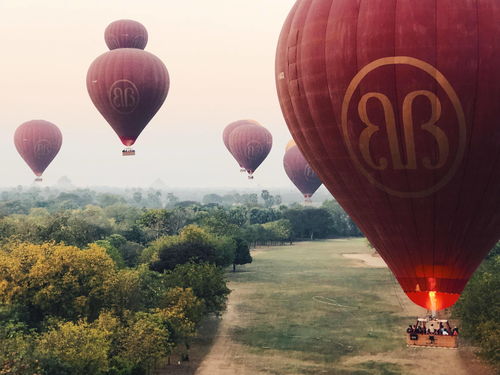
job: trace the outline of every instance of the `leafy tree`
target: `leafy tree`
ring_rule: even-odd
[[[109,333],[91,325],[82,320],[75,323],[71,322],[62,322],[58,324],[53,328],[41,335],[38,341],[37,349],[42,359],[42,364],[49,373],[54,374],[70,374],[74,375],[103,374],[109,369],[108,355],[110,350],[110,346]]]
[[[292,225],[289,220],[285,219],[269,222],[262,225],[264,229],[268,232],[267,238],[272,241],[286,242],[291,241],[292,235]]]
[[[285,211],[283,215],[285,219],[289,220],[292,226],[293,234],[294,238],[303,238],[307,237],[312,241],[315,237],[326,238],[330,233],[329,228],[330,230],[332,223],[332,219],[328,211],[322,208],[310,208],[298,209],[296,208]]]
[[[151,269],[158,272],[175,268],[176,265],[186,263],[191,260],[198,262],[207,262],[224,267],[233,263],[235,243],[226,237],[221,237],[215,236],[204,229],[194,225],[189,225],[182,229],[178,236],[163,237],[153,242],[149,248],[145,250],[145,254],[144,261],[149,259]]]
[[[165,282],[168,287],[180,287],[185,289],[190,288],[194,294],[203,304],[203,314],[213,313],[218,315],[225,309],[228,295],[230,291],[227,287],[224,277],[224,271],[212,264],[204,263],[199,264],[192,262],[176,266],[174,270],[167,272],[165,276]]]
[[[236,265],[240,265],[247,264],[251,263],[253,259],[252,258],[250,254],[250,250],[248,244],[244,239],[240,238],[235,238],[236,246],[233,264],[233,272],[237,271],[236,270]]]
[[[107,305],[106,283],[116,272],[114,264],[103,248],[92,244],[87,250],[81,250],[75,247],[48,243],[39,245],[25,243],[13,244],[6,245],[0,251],[0,301],[5,304],[11,304],[25,308],[29,314],[31,322],[36,323],[42,321],[47,315],[73,320],[83,317],[94,319],[98,316],[99,311]]]
[[[261,198],[264,200],[265,206],[265,207],[269,208],[273,206],[275,201],[274,197],[270,194],[268,190],[262,190],[261,194]]]
[[[498,297],[498,290],[500,290],[500,243],[498,243],[487,258],[473,276],[466,287],[459,300],[453,308],[453,314],[461,319],[461,335],[480,347],[480,354],[485,358],[497,366],[500,364],[500,329],[498,325],[498,318],[500,315],[500,301]]]

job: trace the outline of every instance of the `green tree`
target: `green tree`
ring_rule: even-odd
[[[236,265],[240,265],[247,264],[251,263],[253,259],[252,258],[250,254],[250,250],[248,244],[244,239],[240,238],[235,238],[236,246],[234,259],[233,264],[233,272],[237,271],[236,270]]]
[[[203,304],[203,314],[213,313],[219,315],[226,307],[227,297],[230,291],[227,287],[223,270],[211,264],[205,263],[198,264],[192,262],[176,266],[174,270],[167,272],[165,276],[165,284],[170,288],[179,287],[186,289],[190,288],[194,294]]]
[[[498,325],[498,318],[500,315],[500,300],[497,293],[500,289],[500,244],[497,244],[488,257],[476,272],[467,285],[460,298],[453,309],[453,314],[461,319],[461,336],[470,340],[474,344],[480,347],[480,354],[489,361],[498,367],[500,364],[500,329]]]

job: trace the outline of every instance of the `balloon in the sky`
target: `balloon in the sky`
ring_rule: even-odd
[[[292,138],[287,144],[285,148],[285,151],[287,151],[292,147],[296,146],[296,144],[294,140]]]
[[[286,150],[283,161],[285,171],[287,175],[293,183],[303,195],[306,202],[310,202],[312,196],[321,185],[323,183],[312,169],[296,145],[292,145]]]
[[[17,128],[14,135],[14,142],[17,150],[21,156],[32,170],[37,177],[35,181],[42,181],[41,176],[45,170],[58,153],[62,144],[62,134],[57,126],[47,121],[41,120],[33,120],[24,123]]]
[[[167,95],[169,88],[169,73],[161,60],[152,54],[137,48],[119,48],[107,52],[97,58],[90,66],[87,76],[87,88],[92,101],[99,111],[108,122],[127,148],[122,154],[127,155],[134,155],[134,151],[130,149],[140,134],[162,105]]]
[[[249,174],[249,179],[253,179],[253,174],[257,168],[264,160],[270,152],[272,145],[272,135],[268,130],[259,124],[251,122],[247,122],[235,128],[229,135],[229,149],[237,161]]]
[[[360,227],[384,259],[411,300],[431,310],[443,309],[455,303],[473,273],[500,236],[500,21],[500,6],[497,0],[471,1],[467,0],[417,1],[297,0],[285,23],[277,46],[276,81],[281,107],[292,135],[311,166],[334,196]]]
[[[240,120],[233,122],[226,126],[223,132],[223,141],[226,147],[231,154],[234,158],[234,155],[231,150],[229,146],[229,137],[233,130],[243,124],[255,124],[260,125],[259,123],[253,120]],[[246,172],[246,169],[244,168],[240,165],[240,171],[242,172]]]
[[[124,19],[112,22],[105,30],[105,40],[106,44],[110,50],[121,48],[133,48],[144,49],[148,40],[148,34],[146,28],[140,23],[133,20]]]

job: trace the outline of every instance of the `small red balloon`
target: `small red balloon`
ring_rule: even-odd
[[[24,123],[17,128],[14,135],[14,142],[17,150],[21,156],[32,170],[36,176],[40,177],[58,153],[62,144],[62,135],[58,127],[52,123],[42,120],[33,120]]]
[[[253,120],[239,120],[234,122],[233,122],[226,126],[223,132],[223,141],[226,147],[233,157],[234,157],[234,155],[231,150],[229,146],[229,137],[233,130],[244,124],[255,124],[260,126],[261,125],[257,122]],[[242,168],[241,164],[239,168]],[[245,172],[244,168],[242,171]]]
[[[248,171],[249,175],[251,179],[254,172],[265,159],[269,153],[272,147],[272,136],[270,132],[261,125],[253,123],[246,123],[239,126],[230,133],[229,140],[229,148],[231,152],[240,165]]]
[[[285,171],[287,175],[293,183],[304,196],[307,202],[322,184],[322,183],[318,176],[312,169],[296,145],[287,145],[287,149],[284,156],[283,162]]]

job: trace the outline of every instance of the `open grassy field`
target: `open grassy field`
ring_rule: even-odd
[[[289,375],[302,374],[352,375],[441,374],[488,374],[489,370],[476,361],[469,350],[406,348],[404,337],[405,327],[418,315],[424,315],[425,311],[411,304],[394,280],[388,269],[375,262],[371,266],[361,260],[348,258],[342,255],[348,253],[372,254],[363,239],[349,239],[298,243],[292,246],[262,248],[254,251],[254,262],[228,275],[232,291],[227,312],[221,321],[210,321],[206,323],[192,353],[191,363],[168,369],[165,373],[211,375],[240,374],[244,375],[263,374]]]

